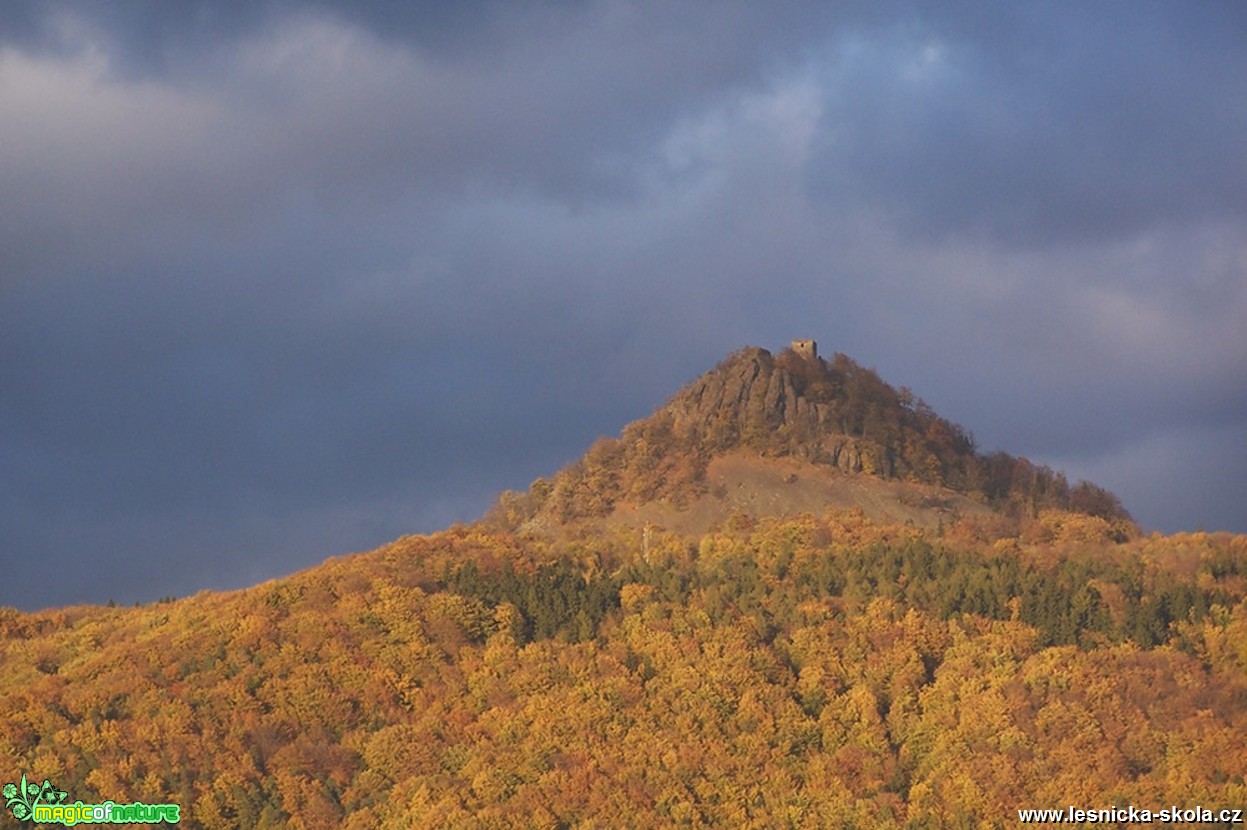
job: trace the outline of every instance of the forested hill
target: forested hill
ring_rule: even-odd
[[[651,416],[625,426],[620,438],[599,439],[583,457],[549,480],[538,480],[527,497],[527,514],[543,513],[558,523],[606,514],[619,502],[638,504],[660,500],[680,507],[705,491],[707,462],[726,453],[744,450],[772,457],[791,456],[838,471],[937,486],[968,496],[1008,515],[1034,517],[1044,510],[1057,509],[1099,517],[1111,522],[1122,539],[1135,529],[1116,495],[1087,481],[1071,486],[1062,474],[1003,452],[979,453],[969,431],[939,416],[908,389],[889,386],[877,373],[838,353],[830,360],[785,349],[776,356],[762,348],[746,348],[728,357],[715,368],[683,388]]]
[[[595,445],[581,462],[501,505],[517,515],[412,537],[244,590],[194,596],[135,608],[77,607],[28,614],[0,607],[0,768],[8,812],[19,821],[33,798],[66,793],[69,802],[179,804],[182,826],[200,828],[871,827],[1007,827],[1023,808],[1236,808],[1247,804],[1247,537],[1204,533],[1116,537],[1126,522],[1111,495],[1003,455],[979,456],[965,432],[841,355],[828,361],[749,348],[685,388],[656,414]],[[742,515],[697,532],[575,519],[629,501],[690,498],[727,454],[748,464],[825,470],[857,491],[956,488],[991,504],[935,524],[877,520],[857,505]],[[570,532],[526,532],[526,524],[570,514]]]
[[[349,828],[809,827],[922,828],[1012,826],[1019,808],[1162,806],[1229,808],[1247,803],[1247,537],[1203,534],[1142,538],[1106,548],[1072,537],[1039,542],[1006,538],[990,544],[837,514],[773,521],[693,539],[660,532],[644,549],[636,533],[553,542],[460,525],[238,592],[210,593],[139,608],[80,607],[28,614],[0,608],[0,769],[4,782],[49,780],[73,802],[177,803],[184,828]]]

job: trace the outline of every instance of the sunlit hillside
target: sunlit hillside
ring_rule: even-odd
[[[951,512],[965,512],[967,499],[1012,519],[1035,516],[1042,510],[1059,509],[1097,516],[1111,522],[1119,539],[1134,531],[1130,517],[1115,495],[1085,480],[1072,485],[1058,472],[1000,451],[981,453],[967,429],[940,417],[908,388],[893,388],[875,373],[840,353],[829,362],[817,356],[813,341],[793,341],[808,346],[808,353],[787,349],[776,355],[759,348],[742,349],[687,386],[649,417],[627,425],[619,438],[602,438],[579,460],[549,479],[538,479],[526,494],[504,493],[498,512],[512,524],[525,520],[563,526],[641,504],[667,505],[682,510],[707,493],[724,500],[707,468],[715,461],[734,456],[801,461],[822,474],[841,473],[856,477],[855,484],[874,479],[920,486],[907,491],[916,500],[931,499],[929,488],[941,488],[941,497],[958,503]],[[896,518],[895,512],[883,509],[878,517]],[[770,488],[778,499],[784,488]],[[830,503],[844,505],[843,499],[832,497]]]
[[[73,607],[30,614],[0,610],[0,768],[13,780],[50,781],[71,802],[179,803],[185,827],[990,827],[1014,824],[1020,808],[1247,806],[1247,536],[1140,533],[1110,493],[1001,454],[981,455],[962,431],[869,374],[870,393],[844,391],[847,359],[801,367],[794,354],[746,356],[790,375],[792,400],[821,401],[829,414],[788,422],[766,406],[744,420],[700,418],[722,402],[686,406],[692,391],[715,388],[715,373],[528,493],[503,497],[486,520],[339,558],[305,572],[232,593],[209,593],[135,608]],[[838,379],[845,396],[864,395],[863,423],[827,419],[851,408],[836,390],[810,391]],[[993,484],[996,466],[1026,473]],[[869,404],[896,394],[898,411]]]

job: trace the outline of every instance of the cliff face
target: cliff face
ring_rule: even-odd
[[[867,472],[890,476],[895,473],[892,455],[875,442],[847,434],[834,402],[816,400],[804,393],[809,387],[809,375],[828,372],[822,361],[786,353],[778,360],[765,350],[751,347],[733,355],[716,368],[682,389],[657,415],[670,417],[673,431],[711,455],[742,446],[776,454],[792,455],[849,473]]]

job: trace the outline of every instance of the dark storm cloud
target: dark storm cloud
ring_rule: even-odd
[[[1234,6],[1011,4],[1007,7],[724,3],[175,4],[8,4],[0,18],[0,543],[7,568],[36,558],[64,581],[5,585],[0,605],[132,600],[249,583],[481,512],[495,492],[552,472],[736,348],[808,336],[865,361],[975,431],[983,444],[1057,463],[1119,490],[1147,526],[1247,529],[1240,507],[1219,494],[1247,484],[1235,446],[1247,446],[1247,289],[1242,136],[1247,105],[1241,14]]]
[[[505,18],[508,7],[521,5],[496,2],[417,3],[363,2],[345,4],[328,2],[297,3],[292,0],[190,0],[178,3],[144,0],[107,4],[83,4],[53,0],[13,0],[0,11],[0,39],[29,48],[56,51],[82,47],[81,41],[75,41],[75,26],[89,26],[94,40],[107,39],[125,72],[149,75],[165,74],[178,65],[218,48],[222,42],[247,35],[265,27],[280,25],[286,17],[307,12],[328,15],[349,24],[358,24],[381,36],[411,40],[423,48],[442,49],[459,55],[463,49],[486,53],[491,42],[480,34]],[[561,4],[563,12],[573,12],[578,4]]]
[[[926,234],[960,234],[991,243],[1030,244],[1120,236],[1165,223],[1184,224],[1212,217],[1247,219],[1247,161],[1239,146],[1247,127],[1242,78],[1247,77],[1247,17],[1238,5],[1226,3],[1192,7],[1175,4],[1070,4],[1059,10],[1035,4],[1011,4],[980,11],[971,21],[954,15],[921,20],[869,38],[851,34],[840,42],[832,68],[818,188],[834,199],[864,199],[892,213],[910,230]]]
[[[755,84],[780,50],[810,41],[802,26],[823,16],[800,5],[779,13],[740,3],[697,5],[602,3],[528,4],[475,3],[404,7],[397,4],[245,4],[246,14],[207,3],[53,6],[44,23],[70,57],[93,58],[105,92],[122,82],[131,101],[145,90],[157,99],[133,104],[160,120],[162,137],[178,127],[167,120],[171,109],[187,135],[186,155],[203,154],[232,168],[235,175],[205,181],[157,179],[155,186],[189,184],[209,197],[227,188],[249,203],[259,188],[284,184],[276,177],[291,176],[326,199],[393,188],[508,186],[547,194],[574,205],[590,198],[636,195],[635,162],[647,155],[675,121],[712,104],[741,85]],[[136,133],[147,133],[144,112],[129,112],[124,119]],[[182,177],[215,170],[215,165],[176,165]]]

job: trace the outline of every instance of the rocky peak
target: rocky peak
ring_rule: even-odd
[[[583,457],[550,480],[538,481],[527,498],[531,508],[558,520],[604,515],[621,501],[639,505],[655,500],[681,506],[705,490],[705,471],[710,460],[731,453],[752,453],[766,457],[790,457],[845,473],[858,473],[946,488],[1011,513],[1034,513],[1050,507],[1079,510],[1111,518],[1129,518],[1113,495],[1085,482],[1071,489],[1061,474],[1004,453],[978,454],[967,430],[938,416],[906,389],[894,389],[871,370],[838,353],[829,361],[817,356],[814,341],[798,341],[776,355],[757,347],[743,348],[680,390],[652,416],[627,425],[619,438],[600,439]]]
[[[714,369],[683,388],[658,414],[670,418],[673,432],[712,454],[745,446],[765,453],[791,455],[836,467],[846,472],[868,472],[891,476],[895,466],[886,448],[862,436],[852,436],[849,419],[842,417],[835,399],[843,384],[828,364],[811,352],[801,353],[789,348],[776,357],[762,348],[748,348],[733,354]],[[852,363],[838,354],[837,362]]]

